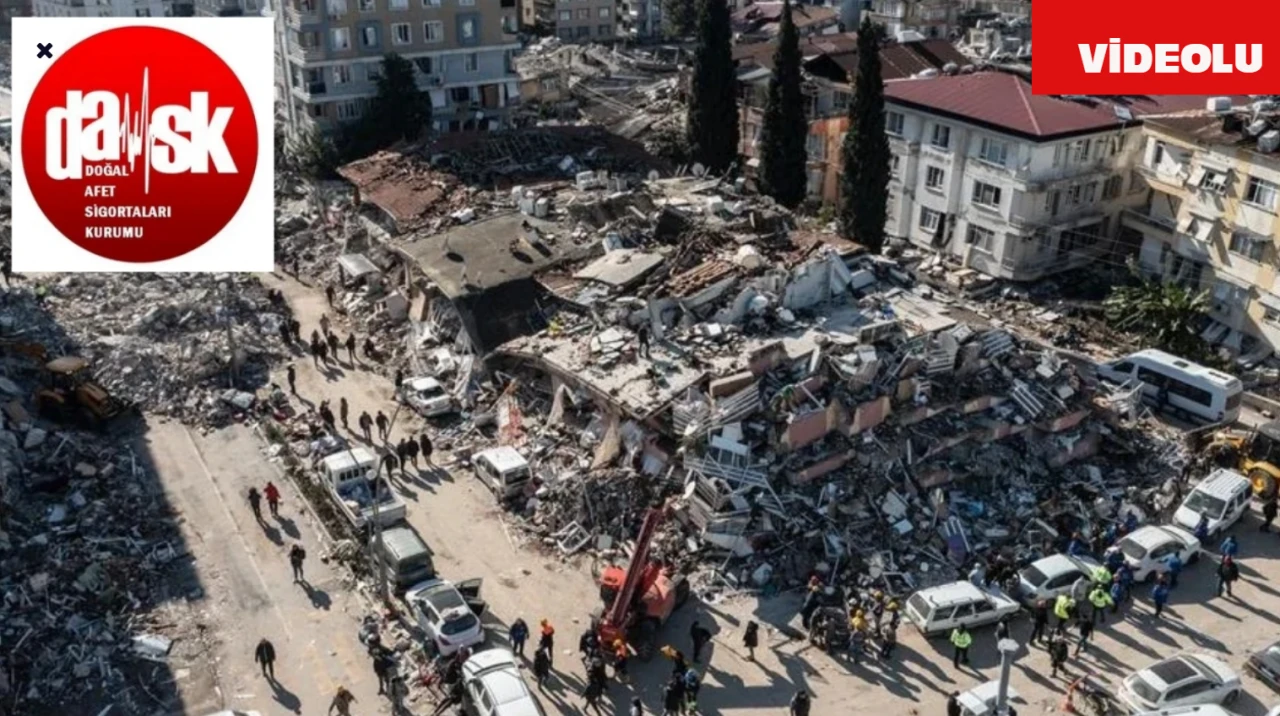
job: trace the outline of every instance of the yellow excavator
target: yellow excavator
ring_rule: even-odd
[[[44,385],[35,392],[34,402],[39,413],[46,417],[63,422],[80,421],[85,427],[100,429],[129,410],[128,404],[111,394],[92,378],[87,360],[78,356],[65,356],[48,361],[44,366],[45,378]]]
[[[1206,447],[1206,454],[1216,465],[1236,470],[1250,478],[1255,496],[1266,499],[1276,494],[1280,481],[1280,420],[1274,420],[1250,431],[1226,431],[1218,433]]]

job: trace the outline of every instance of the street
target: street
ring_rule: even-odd
[[[355,714],[385,711],[368,660],[355,637],[362,610],[335,574],[319,562],[319,539],[291,485],[283,484],[250,430],[236,426],[202,438],[175,424],[153,425],[149,440],[163,479],[182,509],[199,568],[212,599],[211,616],[219,631],[218,688],[226,706],[275,713],[322,713],[336,684],[346,684],[358,697]],[[993,629],[976,629],[972,668],[951,669],[951,649],[944,639],[925,641],[904,622],[898,651],[890,665],[871,659],[858,667],[815,650],[800,636],[797,592],[765,600],[742,596],[711,604],[693,600],[664,628],[663,640],[689,653],[688,627],[695,617],[715,632],[699,701],[702,713],[778,714],[801,685],[814,693],[815,713],[837,713],[855,706],[862,712],[942,714],[946,695],[998,677]],[[409,505],[408,519],[435,552],[436,565],[445,579],[482,578],[492,643],[504,643],[506,626],[518,616],[534,627],[545,617],[556,627],[555,677],[541,698],[548,713],[580,713],[583,669],[576,652],[577,641],[599,599],[589,559],[564,560],[516,542],[492,496],[468,473],[425,468],[396,483]],[[1234,528],[1241,541],[1242,578],[1235,598],[1213,599],[1213,554],[1186,570],[1162,623],[1152,619],[1146,588],[1119,619],[1100,627],[1088,652],[1068,662],[1070,676],[1096,672],[1115,684],[1128,673],[1179,650],[1209,651],[1239,669],[1248,653],[1280,637],[1280,592],[1270,585],[1279,577],[1280,536],[1260,534],[1254,514]],[[294,362],[302,408],[347,397],[353,426],[360,411],[393,413],[391,381],[345,361],[321,371],[301,355]],[[1047,653],[1024,647],[1018,654],[1012,685],[1031,706],[1020,712],[1058,711],[1069,679],[1049,680]],[[616,713],[623,713],[633,695],[641,695],[648,713],[661,713],[661,690],[670,666],[660,657],[650,664],[633,664],[629,685],[613,683],[608,694]],[[328,310],[322,290],[277,277],[265,277],[267,286],[283,290],[307,335]],[[250,485],[263,485],[272,478],[286,491],[284,520],[256,526],[243,497]],[[277,643],[281,689],[273,692],[253,667],[252,647],[262,635]],[[1246,697],[1232,707],[1241,716],[1261,716],[1278,698],[1256,680],[1244,675]],[[310,591],[290,583],[285,550],[294,539],[308,545]],[[755,662],[747,660],[741,635],[748,619],[762,623],[761,645]],[[422,431],[421,421],[401,410],[391,441]],[[1031,625],[1024,617],[1013,625],[1013,638],[1025,641]],[[428,703],[410,704],[413,713],[430,713]],[[282,366],[274,381],[287,386]],[[438,464],[450,458],[437,452]]]

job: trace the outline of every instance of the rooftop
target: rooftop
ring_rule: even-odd
[[[398,248],[413,259],[446,296],[453,298],[482,291],[511,281],[530,277],[536,272],[560,261],[565,255],[549,241],[548,234],[556,228],[555,224],[514,212],[483,219],[438,233],[398,243]]]
[[[940,69],[952,62],[961,68],[972,63],[949,42],[942,39],[931,39],[917,42],[891,43],[881,49],[882,77],[886,80],[907,78],[927,69]],[[801,41],[801,52],[806,62],[806,69],[834,81],[848,82],[850,74],[856,71],[857,59],[856,32],[807,38]],[[734,56],[740,67],[750,65],[772,70],[775,41],[764,41],[734,47]]]
[[[734,26],[743,31],[760,31],[770,34],[776,34],[782,15],[783,2],[758,2],[735,11],[730,19]],[[838,11],[831,7],[803,5],[792,5],[792,19],[797,28],[802,31],[808,28],[819,28],[838,24]]]
[[[1280,163],[1280,155],[1275,151],[1266,152],[1259,148],[1259,138],[1268,131],[1280,130],[1280,112],[1263,112],[1256,114],[1234,110],[1230,113],[1222,114],[1206,111],[1154,118],[1147,122],[1154,129],[1168,132],[1203,146],[1247,150],[1256,156],[1268,158],[1274,162]],[[1259,121],[1265,123],[1265,127],[1251,125]]]

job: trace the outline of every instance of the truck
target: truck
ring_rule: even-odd
[[[406,505],[378,470],[380,459],[375,453],[365,447],[357,447],[336,452],[322,459],[317,466],[318,479],[328,492],[340,511],[359,532],[376,523],[385,527],[404,520],[406,512]]]
[[[673,574],[669,565],[660,560],[651,559],[651,549],[655,535],[670,511],[669,505],[659,504],[647,510],[627,567],[612,565],[605,568],[601,574],[599,584],[604,611],[598,622],[599,636],[602,644],[613,644],[615,640],[622,639],[632,646],[641,662],[650,660],[656,652],[660,629],[678,608],[686,603],[691,593],[691,585],[683,575]]]

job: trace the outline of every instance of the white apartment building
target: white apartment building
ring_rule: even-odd
[[[33,0],[31,9],[34,16],[41,17],[161,17],[175,15],[175,3],[170,0]],[[190,3],[176,3],[189,9]]]
[[[1141,116],[1203,105],[1204,98],[1148,97],[1119,106],[1110,100],[1069,100],[1032,94],[1029,82],[1015,74],[993,71],[886,82],[887,129],[894,158],[887,234],[947,253],[981,274],[1023,282],[1087,264],[1112,251],[1121,211],[1144,202],[1146,183],[1133,170],[1141,147]]]
[[[1258,358],[1280,347],[1280,177],[1280,115],[1249,109],[1221,112],[1205,111],[1148,120],[1143,129],[1145,140],[1138,168],[1151,188],[1145,202],[1124,214],[1123,227],[1141,237],[1140,268],[1150,275],[1211,293],[1211,321],[1202,334],[1206,340]]]

